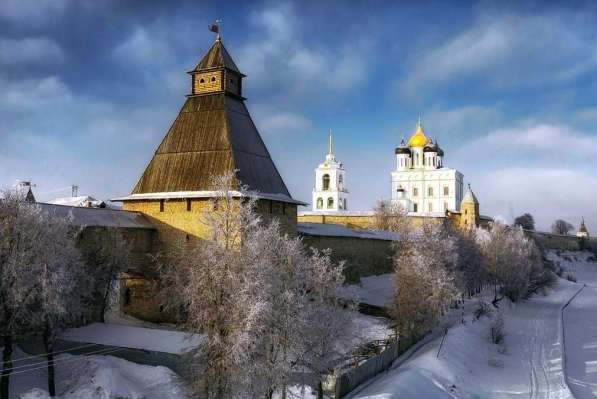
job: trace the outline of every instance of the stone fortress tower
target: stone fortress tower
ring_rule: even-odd
[[[342,163],[337,161],[333,153],[333,142],[332,131],[330,128],[328,140],[328,152],[324,162],[319,165],[315,170],[315,183],[312,194],[312,210],[316,212],[321,211],[330,212],[347,211],[347,202],[348,192],[346,189],[345,170]]]
[[[218,36],[210,49],[190,73],[190,90],[180,111],[130,195],[114,200],[122,201],[124,210],[142,212],[157,226],[159,243],[166,246],[201,238],[206,235],[205,226],[198,221],[214,195],[210,182],[211,177],[235,172],[235,186],[248,185],[249,189],[258,193],[258,211],[264,218],[277,217],[289,232],[296,234],[297,205],[305,204],[292,198],[267,149],[247,109],[243,95],[243,80],[246,76],[240,72]]]
[[[417,214],[443,214],[447,211],[456,212],[460,210],[460,206],[463,196],[463,175],[457,170],[444,167],[443,160],[444,152],[437,143],[425,135],[420,116],[416,129],[407,142],[402,141],[395,151],[396,159],[396,169],[391,172],[392,182],[392,201],[401,205],[403,209],[410,213]]]
[[[473,228],[479,226],[480,220],[479,201],[478,201],[469,184],[468,189],[460,205],[460,213],[459,224],[461,229],[468,229]]]

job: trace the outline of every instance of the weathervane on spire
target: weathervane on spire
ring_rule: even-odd
[[[222,19],[216,19],[214,23],[209,25],[208,24],[208,29],[212,32],[217,33],[216,40],[219,41],[221,37],[220,32],[221,34],[221,29]]]

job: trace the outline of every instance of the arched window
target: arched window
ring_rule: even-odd
[[[330,177],[328,174],[324,174],[322,178],[323,191],[324,190],[329,190],[330,182]]]
[[[211,82],[215,82],[216,80],[215,76],[214,78],[213,76],[211,79]]]
[[[317,209],[322,209],[323,207],[323,199],[321,198],[317,198],[316,205]]]
[[[327,204],[327,208],[329,209],[333,208],[334,204],[334,202],[333,198],[328,198]]]
[[[200,83],[202,84],[206,82],[205,81],[202,77],[202,79],[200,79]]]
[[[419,188],[415,187],[413,189],[413,195],[414,197],[418,196],[418,189]]]
[[[431,197],[433,196],[433,189],[434,188],[430,187],[428,189],[428,196]]]
[[[418,212],[418,205],[419,204],[415,203],[413,205],[413,210],[414,212]]]
[[[338,178],[338,183],[340,192],[342,189],[343,191],[343,175],[340,174]]]
[[[444,196],[448,196],[449,194],[449,188],[448,186],[444,186],[443,191]]]

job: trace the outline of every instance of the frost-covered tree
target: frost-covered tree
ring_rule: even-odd
[[[27,323],[35,298],[33,294],[38,284],[39,264],[37,259],[38,223],[41,216],[39,207],[24,202],[24,198],[14,191],[5,191],[0,201],[0,333],[3,345],[2,372],[0,379],[0,398],[9,399],[9,378],[13,367],[12,356],[15,344],[24,336],[30,333],[29,327]]]
[[[390,231],[400,233],[406,233],[410,230],[411,226],[410,222],[407,216],[407,211],[399,204],[392,201],[384,200],[379,200],[374,207],[374,227],[379,230]]]
[[[323,379],[339,363],[343,355],[343,350],[352,339],[352,321],[355,302],[341,299],[340,291],[344,281],[342,265],[334,264],[331,258],[331,251],[320,252],[314,249],[308,260],[308,266],[310,274],[309,299],[304,317],[308,318],[308,324],[303,332],[302,347],[300,354],[301,360],[299,364],[310,370],[316,378],[317,398],[323,399]]]
[[[455,238],[455,247],[458,255],[457,268],[459,275],[460,284],[464,291],[469,297],[479,292],[487,281],[487,273],[483,266],[483,255],[480,247],[476,240],[476,230],[470,229],[463,231],[453,229],[450,234]]]
[[[165,308],[174,311],[182,310],[180,324],[188,332],[203,334],[205,338],[200,346],[188,356],[193,389],[208,398],[232,398],[243,383],[244,372],[238,360],[243,355],[233,351],[243,327],[247,304],[239,300],[244,288],[243,277],[246,271],[246,264],[241,246],[243,237],[251,237],[259,223],[259,219],[255,212],[255,199],[249,196],[239,199],[233,188],[234,174],[212,178],[211,184],[216,194],[199,222],[206,226],[207,237],[191,246],[179,248],[176,252],[165,254],[158,265]]]
[[[533,216],[529,213],[525,213],[515,218],[514,223],[515,226],[519,226],[527,230],[535,230],[535,222]]]
[[[452,302],[458,298],[459,293],[457,275],[457,267],[458,257],[455,238],[449,235],[449,230],[443,225],[426,223],[420,231],[402,235],[401,239],[395,243],[394,263],[396,275],[396,283],[394,301],[391,313],[397,322],[398,333],[402,336],[415,339],[425,333],[435,325],[441,315]]]
[[[560,219],[558,219],[552,224],[551,229],[552,233],[562,235],[567,235],[572,231],[574,230],[574,226],[570,223],[564,220]]]
[[[6,191],[0,201],[0,333],[4,345],[2,375],[0,383],[0,395],[2,399],[8,398],[9,378],[13,366],[12,357],[14,345],[24,338],[35,335],[42,335],[48,352],[52,352],[52,343],[57,333],[69,317],[77,314],[79,296],[76,291],[82,281],[80,278],[82,269],[75,245],[74,234],[67,221],[42,213],[38,206],[28,202],[17,192]],[[49,353],[48,362],[48,380],[50,391],[54,393],[54,369],[53,359]]]
[[[305,341],[319,334],[332,341],[341,337],[345,330],[337,331],[341,316],[338,294],[343,281],[341,265],[333,265],[328,254],[314,254],[310,256],[299,239],[282,234],[278,220],[265,225],[255,212],[255,200],[245,191],[241,199],[232,189],[233,175],[214,178],[212,185],[217,194],[202,220],[208,230],[208,237],[190,248],[181,248],[177,254],[169,254],[160,266],[165,303],[169,309],[184,309],[182,325],[187,331],[204,334],[205,340],[190,357],[191,373],[195,391],[209,398],[238,398],[257,397],[270,398],[275,392],[283,391],[290,382],[291,373],[300,362],[302,367],[320,367],[313,354],[305,354],[306,349],[315,352],[316,347]],[[323,321],[320,312],[328,310],[328,320]]]
[[[58,334],[68,326],[78,323],[84,312],[84,299],[89,291],[89,280],[76,245],[76,232],[67,219],[55,217],[51,215],[41,215],[38,221],[38,239],[36,243],[37,253],[36,259],[38,272],[37,283],[32,293],[35,300],[35,309],[30,315],[31,330],[42,336],[48,363],[48,389],[50,396],[55,396],[54,344]]]
[[[519,228],[510,228],[497,220],[490,231],[478,230],[477,238],[483,252],[485,268],[494,286],[494,305],[504,296],[516,302],[528,293],[531,273],[533,268],[543,267],[535,245],[530,239],[526,238],[523,231]]]

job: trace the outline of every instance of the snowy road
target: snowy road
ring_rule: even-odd
[[[579,283],[588,284],[575,299],[567,307],[564,314],[564,320],[566,339],[566,368],[568,376],[568,383],[575,397],[579,399],[597,398],[597,263],[586,261],[586,257],[579,257],[577,262],[564,262],[564,265],[575,272]]]
[[[565,380],[563,367],[562,308],[583,286],[560,279],[558,285],[549,291],[548,295],[537,295],[519,305],[504,310],[506,338],[503,349],[488,342],[489,321],[485,318],[477,322],[459,326],[450,330],[440,357],[436,358],[439,339],[424,346],[409,360],[400,367],[392,369],[360,387],[348,397],[354,399],[427,398],[573,398]],[[591,305],[591,300],[582,298],[597,298],[597,288],[574,300],[570,306],[579,306],[578,317],[584,317],[588,311],[592,312],[593,321],[589,328],[585,323],[575,323],[578,327],[575,332],[566,330],[567,337],[572,343],[580,339],[575,334],[588,339],[578,341],[578,349],[587,357],[582,359],[583,379],[591,384],[589,390],[597,390],[597,303]],[[569,367],[580,359],[567,357]],[[593,396],[577,396],[582,399],[597,397]],[[570,370],[570,379],[574,373]]]

